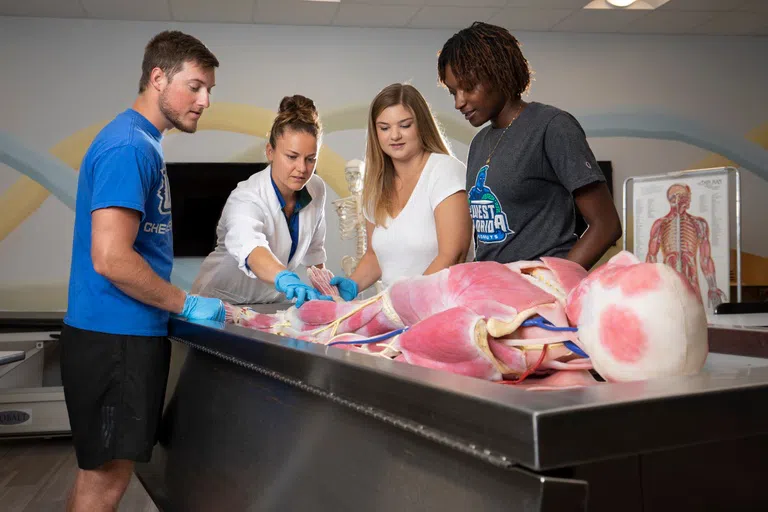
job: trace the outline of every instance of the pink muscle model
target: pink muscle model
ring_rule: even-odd
[[[711,257],[711,248],[709,240],[709,228],[705,219],[691,215],[687,211],[690,206],[691,190],[687,185],[674,184],[667,190],[667,198],[671,207],[668,214],[654,222],[651,231],[646,261],[655,263],[660,248],[662,253],[663,262],[680,272],[700,296],[700,289],[696,261],[696,253],[698,252],[702,271],[708,283],[708,304],[713,308],[725,301],[725,294],[717,287],[714,262]]]
[[[706,315],[703,304],[685,278],[667,264],[641,262],[632,254],[624,251],[588,275],[582,267],[565,259],[544,258],[540,261],[522,261],[504,265],[493,262],[479,262],[456,265],[431,275],[401,280],[371,299],[346,302],[315,301],[269,315],[227,305],[229,322],[280,335],[477,378],[514,384],[523,388],[540,390],[598,384],[590,370],[613,382],[695,374],[702,368],[708,352]],[[331,273],[326,269],[309,273],[315,287],[333,295],[332,287],[325,289]]]

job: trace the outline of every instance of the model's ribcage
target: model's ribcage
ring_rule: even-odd
[[[693,288],[698,292],[698,276],[696,270],[696,252],[700,243],[695,224],[689,216],[676,216],[665,219],[662,228],[662,237],[661,246],[665,263],[684,275]]]
[[[700,242],[695,224],[691,218],[686,216],[682,218],[680,223],[681,237],[681,252],[692,260],[695,260],[695,255]]]
[[[699,242],[696,228],[691,218],[687,216],[677,216],[666,219],[662,225],[661,240],[662,251],[666,263],[672,265],[679,271],[683,272],[683,260],[691,261],[695,260],[695,255]]]

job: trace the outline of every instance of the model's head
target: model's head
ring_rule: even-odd
[[[198,122],[203,110],[210,105],[209,99],[211,91],[215,84],[215,70],[220,63],[210,50],[197,38],[179,31],[165,31],[156,35],[146,46],[142,64],[142,74],[139,85],[139,93],[157,100],[157,107],[169,124],[181,131],[191,133],[196,131]]]
[[[386,87],[377,94],[370,106],[368,120],[366,154],[366,171],[363,192],[363,200],[368,210],[375,218],[380,226],[393,211],[395,168],[396,163],[410,161],[427,153],[451,154],[428,104],[419,91],[413,85],[396,83]]]
[[[688,210],[690,206],[691,196],[691,191],[689,185],[679,184],[672,184],[667,191],[667,198],[673,210],[679,212],[684,212]]]
[[[480,22],[475,23],[453,35],[444,45],[439,53],[438,62],[438,73],[440,82],[445,86],[454,98],[455,106],[473,126],[477,127],[497,117],[506,104],[520,99],[528,88],[531,80],[531,72],[528,62],[522,53],[518,40],[507,30],[501,27]]]
[[[266,148],[267,158],[271,165],[273,178],[281,192],[301,190],[315,172],[322,135],[322,128],[319,116],[313,100],[301,95],[285,96],[281,102],[277,114],[270,131]]]

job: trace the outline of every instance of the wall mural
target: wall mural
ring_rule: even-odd
[[[52,194],[64,204],[74,210],[79,164],[93,138],[108,121],[105,120],[74,133],[51,148],[47,154],[30,150],[8,133],[0,133],[0,161],[23,175],[0,196],[0,240],[4,239],[28,218]],[[636,137],[683,142],[713,152],[712,156],[694,167],[709,167],[731,165],[746,168],[768,182],[768,123],[752,130],[745,139],[678,116],[651,112],[646,108],[635,108],[618,112],[596,113],[577,116],[589,137]],[[213,104],[199,122],[198,130],[214,130],[244,134],[264,139],[276,114],[268,109],[245,104],[218,102]],[[368,105],[354,105],[324,113],[323,120],[325,134],[346,130],[365,130]],[[345,197],[348,192],[344,174],[345,160],[324,143],[319,158],[317,172],[340,197]],[[447,137],[468,145],[476,131],[448,114],[436,114]],[[195,277],[201,260],[182,260],[174,268],[172,282],[187,289]],[[261,155],[262,141],[235,158],[239,160]]]

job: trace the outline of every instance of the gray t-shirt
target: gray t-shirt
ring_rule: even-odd
[[[489,125],[476,134],[470,146],[467,169],[467,188],[475,232],[476,260],[505,263],[522,260],[533,260],[545,256],[565,257],[577,240],[575,232],[575,205],[572,193],[579,188],[605,179],[587,142],[585,133],[573,116],[553,106],[532,102],[522,112],[499,141],[503,128],[494,129]],[[485,167],[490,151],[498,143],[489,166]]]

